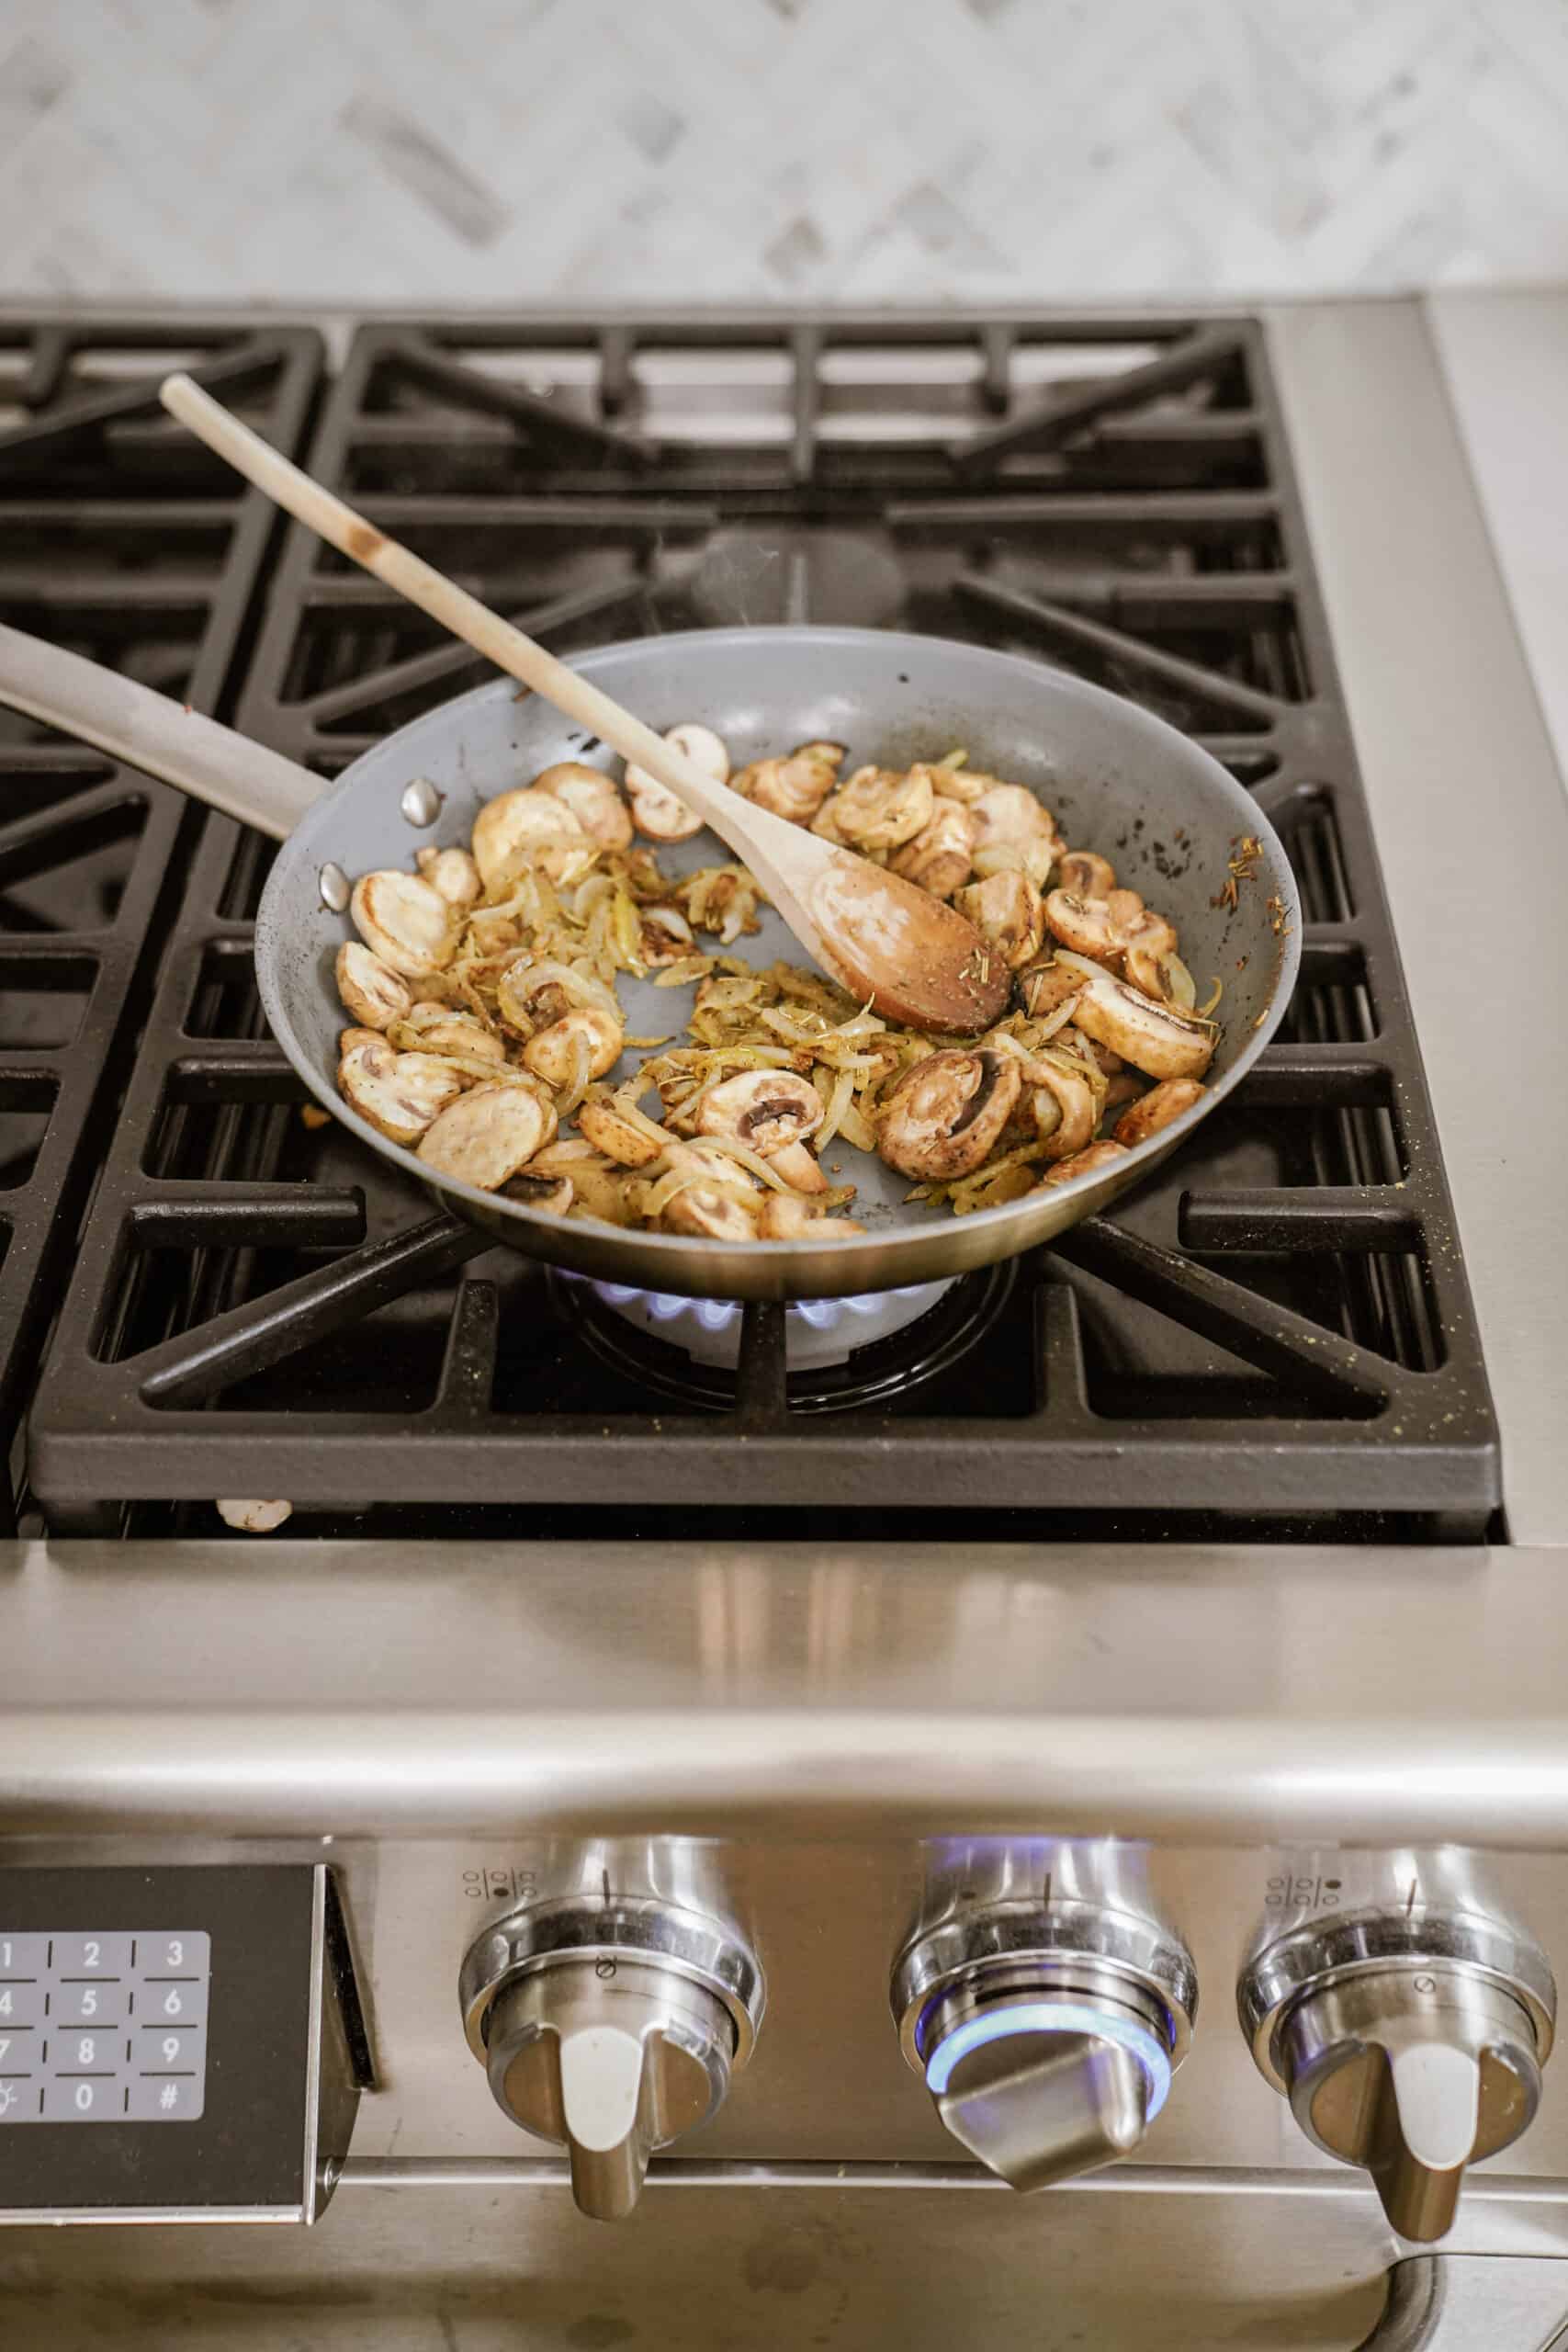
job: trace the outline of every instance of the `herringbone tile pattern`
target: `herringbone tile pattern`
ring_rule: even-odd
[[[1568,275],[1568,0],[0,0],[0,291],[11,296],[310,300],[357,304],[757,299],[930,301],[1235,293]]]

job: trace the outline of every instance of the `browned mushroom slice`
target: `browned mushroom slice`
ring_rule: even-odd
[[[1115,1139],[1130,1148],[1137,1146],[1181,1116],[1204,1096],[1206,1089],[1198,1080],[1182,1078],[1163,1080],[1142,1096],[1116,1121]]]
[[[551,1215],[564,1216],[575,1198],[573,1179],[569,1175],[550,1179],[535,1175],[526,1169],[506,1181],[501,1189],[506,1197],[525,1205]]]
[[[769,1193],[761,1202],[758,1218],[758,1238],[772,1240],[831,1240],[863,1236],[866,1227],[852,1219],[824,1216],[814,1212],[807,1203],[791,1194]]]
[[[1178,936],[1167,919],[1146,907],[1139,893],[1120,888],[1100,898],[1085,898],[1063,888],[1051,892],[1045,902],[1046,923],[1055,938],[1072,951],[1115,967],[1130,952],[1156,956],[1174,952]]]
[[[1064,1159],[1046,1170],[1041,1180],[1041,1186],[1055,1186],[1067,1183],[1081,1176],[1095,1172],[1127,1156],[1125,1146],[1111,1139],[1102,1139],[1070,1158]]]
[[[769,1155],[767,1166],[797,1193],[811,1194],[828,1190],[827,1179],[814,1153],[805,1141],[788,1144]]]
[[[533,1035],[524,1046],[523,1058],[527,1069],[553,1088],[566,1088],[574,1082],[604,1077],[619,1057],[625,1038],[619,1022],[597,1007],[581,1005]]]
[[[620,1012],[613,991],[598,979],[555,960],[537,958],[526,948],[513,958],[500,975],[496,988],[496,1008],[502,1022],[524,1036],[558,1020],[578,1004],[593,1004],[618,1020]]]
[[[1054,1161],[1079,1153],[1090,1143],[1101,1113],[1104,1088],[1073,1055],[1044,1052],[1029,1064],[1030,1110],[1048,1159]]]
[[[517,1173],[536,1152],[551,1140],[556,1129],[555,1111],[526,1085],[479,1084],[454,1102],[429,1126],[419,1146],[419,1158],[439,1172],[487,1191],[494,1191]]]
[[[1206,1068],[1214,1051],[1214,1034],[1208,1025],[1147,997],[1093,961],[1080,957],[1072,960],[1087,980],[1075,1012],[1075,1023],[1091,1038],[1111,1048],[1145,1073],[1156,1078],[1198,1077]]]
[[[649,969],[664,968],[682,962],[698,952],[694,934],[685,917],[675,908],[664,905],[652,905],[640,910],[639,954],[642,964]]]
[[[1081,899],[1104,899],[1116,887],[1115,869],[1107,859],[1094,852],[1066,850],[1058,860],[1058,886]]]
[[[985,771],[970,769],[962,760],[955,765],[945,760],[935,763],[917,763],[930,777],[938,800],[948,800],[970,807],[1002,780]]]
[[[992,783],[970,806],[975,827],[976,860],[978,865],[992,850],[1009,849],[1018,853],[1022,867],[1037,887],[1043,887],[1050,871],[1064,849],[1051,813],[1025,786]]]
[[[1020,970],[1014,983],[1015,999],[1031,1020],[1044,1022],[1080,996],[1084,984],[1081,975],[1070,967],[1057,963],[1054,955],[1047,955]]]
[[[523,786],[492,798],[480,809],[472,835],[472,854],[487,892],[493,894],[534,865],[557,883],[587,868],[594,854],[594,846],[570,809],[558,798]]]
[[[664,1204],[660,1222],[670,1231],[735,1241],[750,1241],[758,1238],[758,1209],[718,1183],[699,1182],[683,1187]]]
[[[632,763],[626,768],[625,780],[637,829],[651,839],[671,842],[688,838],[701,831],[704,820],[642,767]],[[683,722],[666,730],[664,740],[692,760],[705,773],[721,784],[728,781],[731,773],[728,747],[715,732],[694,722]]]
[[[439,849],[428,845],[416,852],[416,863],[421,876],[454,908],[462,909],[473,905],[481,895],[482,886],[477,866],[469,852],[457,846]]]
[[[382,962],[404,977],[418,977],[438,969],[450,961],[457,944],[453,910],[438,892],[423,878],[395,869],[367,874],[355,884],[350,901],[350,914],[365,944]]]
[[[959,890],[953,904],[1000,954],[1010,967],[1015,970],[1031,962],[1040,948],[1043,928],[1043,905],[1039,890],[1025,872],[1004,870]]]
[[[784,759],[773,758],[751,763],[732,779],[732,787],[762,808],[788,820],[804,825],[814,817],[837,782],[837,763],[816,755],[819,747],[812,745]],[[840,747],[823,747],[838,751],[841,760]]]
[[[580,1106],[575,1115],[582,1135],[601,1152],[625,1169],[640,1169],[650,1165],[664,1154],[671,1138],[633,1106],[606,1095],[589,1097]]]
[[[1021,1091],[1021,1067],[1018,1057],[987,1050],[971,1052],[947,1048],[922,1058],[908,1070],[889,1097],[878,1122],[877,1148],[882,1159],[900,1172],[918,1179],[949,1182],[980,1167],[1004,1129]]]
[[[356,1023],[380,1033],[409,1012],[411,993],[398,974],[360,941],[345,941],[338,951],[334,969],[339,994],[344,1007]]]
[[[697,1132],[703,1135],[731,1137],[765,1159],[812,1135],[824,1116],[824,1104],[816,1088],[807,1080],[787,1071],[756,1069],[742,1072],[708,1090],[702,1098],[697,1115]]]
[[[603,851],[628,850],[634,839],[633,820],[614,781],[604,772],[582,763],[566,762],[551,765],[536,776],[531,789],[554,798],[570,810],[586,835]]]
[[[916,838],[931,821],[935,808],[934,794],[928,772],[915,768],[904,774],[867,764],[855,772],[828,803],[839,840],[863,850],[893,850]]]
[[[401,1046],[434,1055],[446,1055],[500,1064],[505,1062],[505,1042],[472,1012],[423,1000],[412,1006],[404,1020],[398,1025],[398,1042]]]
[[[1191,972],[1173,948],[1159,952],[1138,944],[1128,947],[1123,959],[1124,977],[1144,993],[1177,1006],[1179,1010],[1190,1010],[1196,1001],[1196,989]]]
[[[379,1133],[402,1146],[415,1144],[435,1119],[462,1095],[464,1080],[443,1062],[421,1053],[396,1053],[384,1038],[372,1033],[348,1033],[355,1041],[342,1054],[337,1075],[339,1091],[346,1101]]]
[[[891,858],[892,869],[940,899],[948,899],[966,882],[971,869],[975,828],[968,810],[957,801],[938,798],[931,822]]]

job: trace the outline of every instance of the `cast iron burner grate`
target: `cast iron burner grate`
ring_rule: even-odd
[[[1180,1155],[1114,1211],[1020,1264],[998,1312],[941,1376],[807,1413],[789,1392],[783,1309],[747,1307],[733,1395],[716,1399],[597,1356],[540,1270],[488,1246],[314,1113],[258,1018],[249,947],[267,844],[209,820],[31,1421],[31,1480],[52,1528],[216,1531],[213,1497],[288,1498],[298,1530],[920,1533],[1061,1532],[1477,1536],[1499,1506],[1496,1430],[1399,964],[1261,332],[1254,321],[768,319],[716,314],[590,324],[578,318],[365,325],[326,405],[311,461],[387,527],[569,651],[614,638],[733,619],[854,617],[998,644],[1110,682],[1198,736],[1255,792],[1287,842],[1307,909],[1301,983],[1280,1040]],[[470,655],[303,533],[289,533],[240,708],[241,724],[324,773],[484,673]]]
[[[211,712],[228,692],[273,525],[268,509],[157,411],[156,379],[169,365],[185,364],[287,446],[297,440],[319,368],[320,339],[307,329],[253,334],[189,319],[169,333],[99,322],[90,325],[0,319],[0,619],[53,639]],[[186,806],[177,795],[0,707],[0,1460],[6,1464],[88,1190],[99,1166],[178,888]],[[9,1474],[0,1476],[0,1521],[14,1532]]]

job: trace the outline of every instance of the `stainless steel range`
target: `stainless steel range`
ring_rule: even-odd
[[[1552,1036],[1568,812],[1423,311],[1394,303],[1247,318],[408,318],[313,330],[257,321],[0,321],[0,616],[110,660],[327,771],[470,679],[471,659],[298,531],[281,534],[155,411],[170,350],[389,528],[565,650],[691,625],[832,618],[984,639],[1110,682],[1195,733],[1257,796],[1286,839],[1308,911],[1301,982],[1281,1042],[1156,1180],[1038,1258],[918,1297],[744,1309],[598,1288],[495,1251],[319,1118],[259,1020],[249,946],[267,844],[16,719],[1,733],[1,1374],[15,1526],[0,1591],[0,2278],[23,2341],[277,2341],[279,2298],[311,2345],[948,2343],[962,2325],[1031,2346],[1545,2345],[1567,2308],[1568,2145],[1550,2051],[1568,1928],[1560,1250]],[[259,2241],[239,2220],[320,2222]]]

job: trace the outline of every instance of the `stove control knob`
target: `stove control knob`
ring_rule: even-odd
[[[1240,2015],[1260,2071],[1288,2098],[1302,2131],[1325,2154],[1369,2170],[1391,2226],[1407,2240],[1427,2244],[1443,2237],[1454,2222],[1465,2166],[1504,2150],[1524,2132],[1535,2115],[1553,2030],[1555,1991],[1550,1969],[1539,1949],[1505,1927],[1475,1917],[1368,1914],[1298,1929],[1267,1949],[1244,1974],[1239,1990]]]
[[[1074,1900],[1043,1907],[1007,1901],[942,1922],[915,1938],[896,1964],[891,1996],[907,2060],[922,2075],[944,2126],[972,2154],[1017,2189],[1033,2189],[1124,2158],[1136,2149],[1165,2101],[1188,2044],[1196,2010],[1196,1977],[1186,1948],[1156,1922]]]
[[[568,2150],[574,2199],[582,2211],[602,2221],[624,2218],[637,2201],[651,2153],[711,2119],[752,2049],[763,2006],[763,1981],[754,1955],[722,1922],[653,1899],[575,1897],[535,1905],[498,1921],[475,1941],[463,1964],[460,1989],[467,2035],[499,2105],[523,2130]]]

